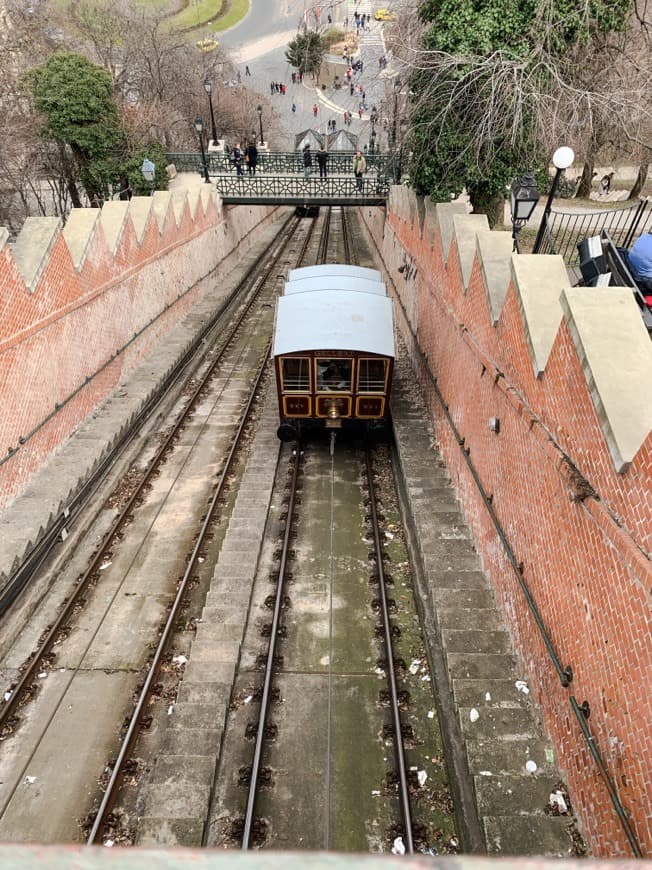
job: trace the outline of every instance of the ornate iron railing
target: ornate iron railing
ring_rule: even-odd
[[[314,174],[305,179],[302,169],[301,175],[239,175],[231,174],[211,177],[225,204],[240,204],[250,202],[262,204],[317,205],[381,204],[386,201],[389,192],[390,178],[374,173],[366,173],[361,179],[356,179],[352,174],[330,175],[325,180]]]
[[[257,172],[266,173],[303,173],[303,160],[301,152],[267,152],[260,150],[258,154]],[[183,153],[166,153],[167,162],[174,164],[178,172],[192,172],[203,173],[202,158],[200,152],[187,152]],[[207,152],[206,163],[210,175],[220,175],[236,171],[228,155],[221,152]],[[391,175],[396,159],[394,155],[386,153],[365,155],[368,171],[374,170],[380,175]],[[328,152],[328,171],[334,173],[351,173],[354,152],[334,152]],[[316,163],[316,151],[312,150],[313,163]]]

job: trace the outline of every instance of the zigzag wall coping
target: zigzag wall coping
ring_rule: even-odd
[[[172,191],[171,196],[173,208],[177,225],[178,226],[181,222],[186,203],[188,198],[186,189],[177,189]]]
[[[30,292],[34,290],[49,259],[50,253],[58,237],[62,222],[60,218],[52,217],[28,217],[25,222],[16,241],[12,247],[14,261],[24,280],[27,287]]]
[[[167,219],[172,197],[170,191],[155,191],[152,197],[152,209],[158,225],[159,232],[163,231],[165,223]]]
[[[124,230],[127,216],[129,203],[125,201],[111,201],[103,203],[100,220],[109,250],[112,254],[115,254]]]
[[[7,243],[9,238],[9,230],[5,227],[0,227],[0,252]]]
[[[73,208],[68,217],[62,233],[68,247],[72,261],[77,271],[81,269],[90,246],[90,242],[96,230],[100,218],[101,210],[97,208]]]
[[[525,337],[532,357],[535,375],[539,378],[545,369],[562,317],[562,311],[559,299],[562,290],[568,287],[568,277],[563,258],[558,255],[520,254],[512,257],[511,268],[519,306],[522,314]]]
[[[649,400],[650,376],[652,369],[652,345],[637,307],[632,301],[631,288],[600,287],[596,288],[567,288],[562,291],[560,302],[573,341],[612,457],[618,472],[625,472],[652,427],[652,404]],[[647,391],[648,400],[643,399]]]
[[[151,197],[146,197],[134,196],[129,202],[129,213],[134,229],[138,243],[141,244],[144,236],[145,230],[148,224],[153,202]]]
[[[464,290],[468,288],[470,280],[477,247],[476,238],[477,233],[490,230],[487,219],[485,214],[453,214],[453,223],[462,273]]]
[[[441,240],[444,263],[447,264],[449,256],[451,243],[454,231],[454,217],[457,215],[467,215],[468,212],[465,203],[454,202],[452,203],[435,203],[435,214],[439,233]]]
[[[478,232],[476,236],[476,250],[482,270],[487,291],[493,326],[495,326],[501,313],[511,276],[511,261],[513,250],[513,239],[511,233],[486,229]]]

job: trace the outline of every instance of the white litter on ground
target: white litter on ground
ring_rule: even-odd
[[[186,664],[188,660],[186,656],[182,654],[173,657],[172,661],[176,664],[181,665],[182,665]]]
[[[552,808],[557,807],[560,814],[564,814],[568,813],[568,807],[561,791],[556,790],[550,794],[549,799],[549,803]]]
[[[112,562],[113,561],[107,561],[103,563],[99,566],[99,570],[102,571],[111,566]]]
[[[40,679],[44,679],[48,676],[47,672],[43,671],[38,674],[38,678]]]
[[[489,702],[492,700],[490,692],[486,692],[485,695],[485,701]]]
[[[530,694],[529,693],[529,688],[526,682],[522,680],[516,680],[515,685],[516,689],[526,695]]]
[[[480,773],[481,776],[491,776],[493,775],[492,772],[485,770],[480,771]]]
[[[406,849],[401,836],[399,836],[394,839],[393,845],[391,850],[392,854],[399,855],[405,855]]]
[[[168,707],[167,714],[168,716],[172,715],[172,714],[174,710],[174,704],[170,704]]]
[[[26,784],[30,785],[35,783],[37,778],[36,776],[26,776],[25,779]]]
[[[388,531],[385,531],[385,537],[389,540],[393,540],[394,538],[394,534]]]
[[[433,719],[435,715],[435,713],[433,710],[429,710],[431,711],[428,711],[427,716],[429,719]]]
[[[378,796],[381,794],[380,790],[372,790],[371,793],[372,796]]]
[[[246,697],[243,702],[244,704],[248,704],[253,700],[253,696],[251,695],[250,695]]]
[[[417,776],[418,782],[420,787],[423,787],[428,777],[427,772],[424,770],[420,770],[417,772]]]
[[[529,773],[534,773],[536,772],[538,768],[536,763],[532,760],[528,760],[525,765],[526,769]]]
[[[414,659],[411,663],[409,667],[409,672],[414,675],[418,672],[420,664],[420,660],[419,660]]]
[[[11,697],[13,693],[11,692],[13,691],[6,691],[4,695],[4,701],[7,702]]]
[[[479,719],[479,715],[480,715],[477,709],[473,707],[470,711],[469,716],[471,722],[475,722]]]

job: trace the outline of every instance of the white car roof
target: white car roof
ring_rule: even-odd
[[[317,290],[345,290],[372,293],[383,296],[387,295],[385,284],[381,282],[364,278],[332,275],[320,275],[288,281],[285,285],[284,295],[300,292],[311,292]]]
[[[295,293],[277,298],[277,304],[274,340],[272,352],[273,356],[304,351],[324,350],[329,351],[354,351],[377,354],[394,357],[392,302],[389,297],[362,292],[345,290],[318,290],[311,293]]]
[[[299,268],[290,270],[288,274],[288,281],[292,281],[310,277],[315,277],[319,275],[332,275],[362,278],[375,281],[382,281],[382,274],[377,270],[358,266],[343,264],[323,264],[312,266]]]

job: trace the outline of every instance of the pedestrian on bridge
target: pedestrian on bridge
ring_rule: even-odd
[[[356,185],[358,190],[362,190],[363,184],[363,175],[366,170],[366,161],[364,156],[358,148],[353,159],[353,170],[356,180]]]
[[[327,179],[327,166],[328,154],[323,144],[316,155],[319,168],[320,179]]]
[[[313,166],[309,143],[305,143],[303,150],[303,155],[304,177],[309,178],[311,174],[312,164]]]
[[[258,155],[257,146],[251,141],[247,146],[245,154],[245,161],[247,165],[248,175],[256,175],[256,170]]]
[[[316,103],[312,106],[313,115],[316,119],[318,112],[318,107]]]

